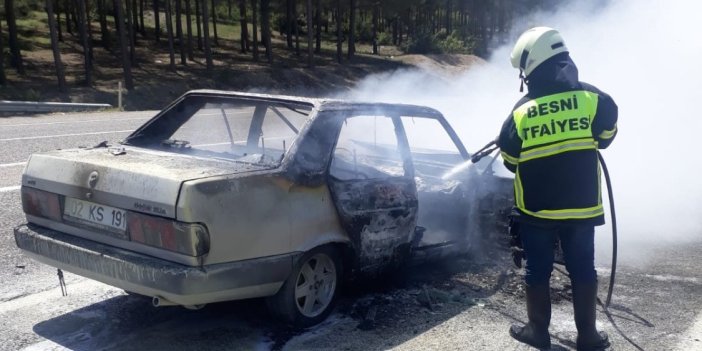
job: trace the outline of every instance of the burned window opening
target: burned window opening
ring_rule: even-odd
[[[288,149],[307,122],[312,106],[299,105],[272,101],[263,101],[256,99],[246,99],[215,97],[189,96],[145,125],[126,139],[124,143],[164,151],[245,163],[269,166],[280,166]]]

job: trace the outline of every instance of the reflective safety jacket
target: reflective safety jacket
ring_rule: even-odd
[[[517,220],[535,223],[565,223],[599,225],[604,224],[604,213],[601,194],[600,169],[597,154],[597,148],[606,148],[616,136],[617,106],[609,96],[593,86],[577,80],[577,71],[568,54],[564,53],[541,65],[547,65],[540,72],[534,71],[528,81],[529,93],[519,101],[503,126],[498,141],[505,166],[515,173],[514,190]]]

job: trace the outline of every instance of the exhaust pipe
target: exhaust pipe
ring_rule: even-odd
[[[152,300],[152,305],[155,307],[174,306],[179,304],[173,302],[162,297],[158,296],[154,296]]]

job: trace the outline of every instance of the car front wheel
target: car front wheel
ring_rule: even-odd
[[[331,312],[340,282],[341,272],[341,262],[338,252],[332,247],[327,246],[314,249],[303,255],[290,276],[285,282],[277,294],[268,299],[268,305],[272,313],[282,318],[287,322],[295,326],[304,327],[314,325],[324,320]]]

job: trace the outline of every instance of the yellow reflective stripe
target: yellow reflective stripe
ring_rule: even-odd
[[[615,134],[617,130],[617,125],[615,124],[614,128],[611,130],[604,130],[599,136],[600,139],[611,139]]]
[[[522,209],[525,207],[524,200],[523,189],[519,169],[518,167],[515,176],[514,184],[515,192],[515,198],[516,204],[518,208]]]
[[[519,160],[520,159],[511,156],[505,152],[503,151],[501,151],[501,155],[504,160],[509,163],[516,166],[518,164]]]
[[[519,162],[523,162],[538,158],[550,156],[561,153],[578,150],[596,149],[597,146],[593,139],[586,139],[570,140],[546,146],[536,148],[524,151],[520,154]]]
[[[566,219],[580,219],[593,218],[604,214],[603,206],[600,204],[591,208],[573,209],[552,210],[530,211],[518,206],[521,211],[532,216],[545,219],[565,220]]]

